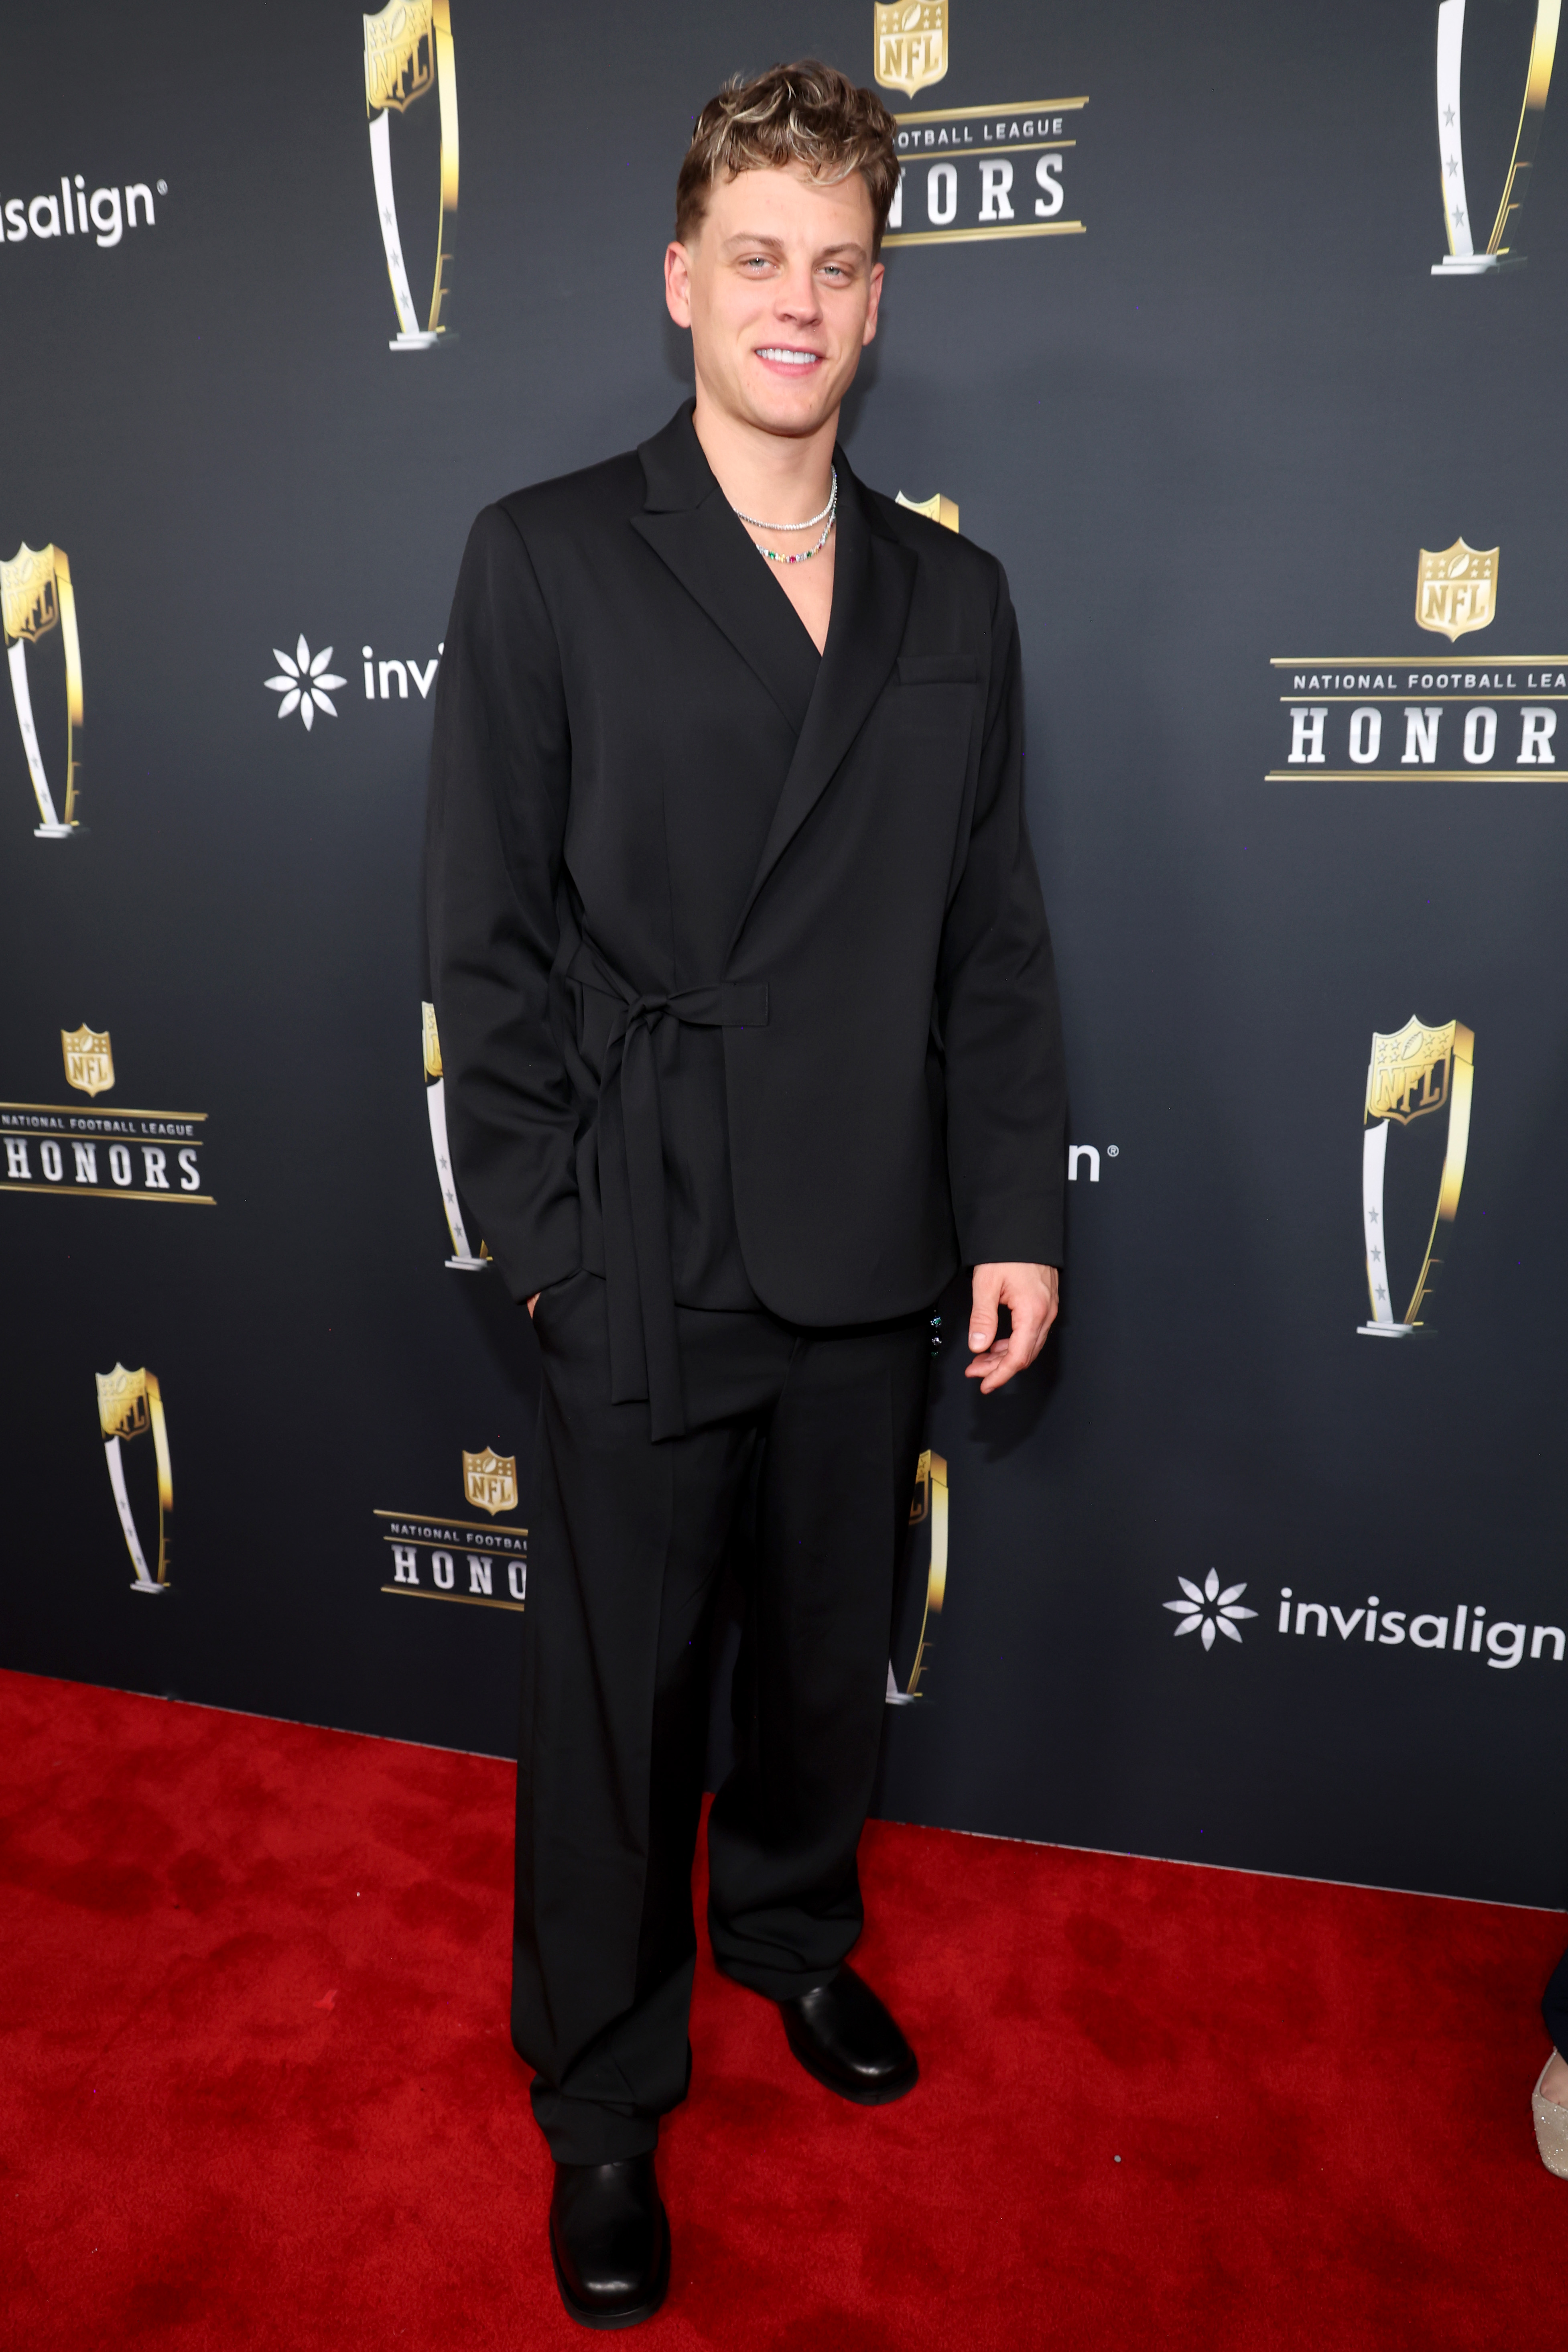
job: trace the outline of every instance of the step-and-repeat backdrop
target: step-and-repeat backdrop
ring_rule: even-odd
[[[884,92],[905,154],[881,329],[845,418],[857,469],[997,552],[1011,577],[1028,660],[1030,814],[1063,972],[1072,1094],[1067,1304],[1041,1370],[988,1402],[939,1363],[890,1673],[882,1813],[1031,1838],[1552,1904],[1568,1896],[1568,1590],[1562,1523],[1568,532],[1568,75],[1554,0],[894,0],[522,10],[496,0],[278,1],[266,12],[81,0],[11,26],[0,106],[0,257],[11,418],[0,470],[0,793],[7,983],[0,1084],[8,1317],[3,1660],[17,1667],[485,1751],[507,1751],[526,1615],[535,1356],[450,1169],[418,914],[423,778],[447,605],[470,518],[494,496],[638,443],[685,396],[689,353],[664,314],[659,266],[691,118],[726,76],[813,50]]]

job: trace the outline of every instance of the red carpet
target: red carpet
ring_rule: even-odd
[[[697,1984],[693,2095],[665,2133],[661,2165],[676,2243],[670,2302],[639,2342],[760,2352],[1142,2346],[1302,2352],[1559,2346],[1568,2192],[1535,2158],[1527,2095],[1546,2049],[1533,2003],[1565,1935],[1562,1916],[1207,1871],[873,1824],[863,1847],[871,1923],[858,1957],[921,2044],[925,2075],[909,2101],[870,2113],[837,2102],[794,2066],[770,2009],[703,1969]],[[584,2345],[559,2307],[544,2241],[549,2168],[505,2032],[511,1771],[498,1763],[4,1674],[0,2303],[10,2344],[32,2352],[118,2346],[434,2352]]]

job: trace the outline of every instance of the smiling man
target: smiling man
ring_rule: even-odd
[[[933,1303],[960,1264],[973,1267],[968,1376],[990,1394],[1031,1363],[1055,1316],[1064,1160],[1061,1050],[1049,939],[1022,811],[1020,656],[1005,580],[993,558],[859,483],[836,439],[841,404],[879,322],[881,236],[898,182],[892,119],[875,96],[809,62],[728,87],[702,111],[679,177],[665,299],[692,338],[696,396],[632,455],[510,496],[478,517],[462,566],[438,691],[428,848],[429,929],[455,1163],[504,1282],[533,1316],[543,1366],[524,1646],[512,2030],[556,2163],[549,2243],[567,2310],[589,2327],[628,2326],[658,2308],[669,2275],[670,2231],[653,2173],[659,2119],[685,2096],[695,1942],[690,1882],[706,1756],[707,1634],[722,1562],[740,1569],[746,1613],[733,1696],[737,1761],[711,1809],[709,1932],[719,1969],[779,2008],[789,2048],[819,2086],[870,2107],[909,2093],[919,2067],[900,2027],[847,1959],[863,1922],[855,1857],[879,1757],[895,1570],[922,1434]]]

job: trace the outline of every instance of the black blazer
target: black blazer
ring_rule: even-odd
[[[721,494],[685,407],[636,454],[517,492],[478,516],[462,565],[437,689],[427,852],[428,929],[455,1166],[500,1273],[518,1300],[586,1265],[608,1281],[614,1396],[651,1396],[656,1437],[683,1427],[674,1301],[722,1305],[730,1187],[745,1291],[789,1321],[815,1328],[888,1319],[928,1307],[960,1262],[1060,1261],[1064,1154],[1062,1059],[1050,940],[1023,813],[1018,630],[999,564],[963,539],[864,488],[836,451],[840,501],[831,622],[822,658]]]

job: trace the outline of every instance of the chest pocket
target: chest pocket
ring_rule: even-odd
[[[927,744],[945,767],[963,767],[971,735],[980,720],[979,667],[975,656],[962,653],[899,656],[896,667],[897,684],[883,698],[889,728],[904,746]]]

